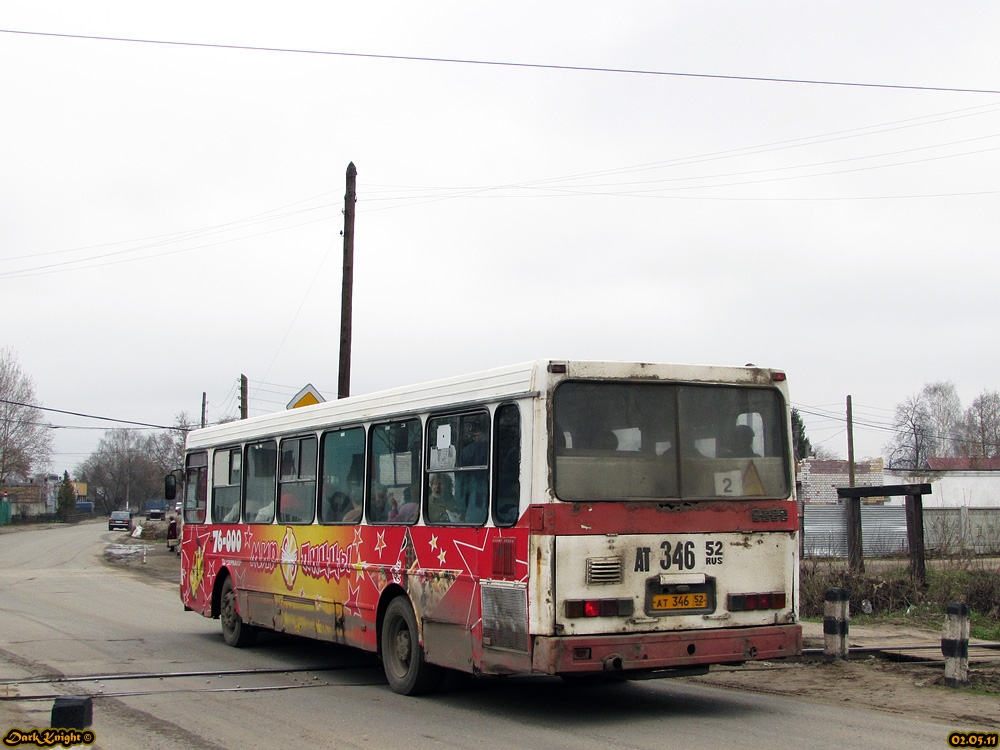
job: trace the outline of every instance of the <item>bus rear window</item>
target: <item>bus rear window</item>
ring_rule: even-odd
[[[780,392],[770,388],[665,384],[567,381],[555,390],[553,412],[554,480],[556,496],[563,500],[636,500],[738,498],[785,498],[790,492],[790,471],[784,402]]]

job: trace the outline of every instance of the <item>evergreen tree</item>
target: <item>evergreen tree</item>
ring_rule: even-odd
[[[64,477],[57,494],[57,514],[61,520],[65,521],[70,514],[76,511],[76,494],[69,478],[68,472],[64,472]]]
[[[813,450],[810,439],[805,435],[805,425],[797,409],[793,408],[791,412],[791,421],[793,437],[794,459],[796,463],[813,455]]]

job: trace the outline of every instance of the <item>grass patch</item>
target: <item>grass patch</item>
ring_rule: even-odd
[[[926,569],[926,585],[920,589],[913,586],[907,564],[898,561],[866,562],[867,572],[859,574],[852,573],[844,561],[803,560],[800,572],[800,614],[807,618],[823,616],[825,592],[831,588],[844,588],[850,593],[850,616],[854,623],[896,622],[939,629],[943,626],[946,606],[951,602],[965,602],[972,612],[971,637],[1000,642],[1000,569],[995,560],[987,561],[968,557],[955,560],[936,560]]]

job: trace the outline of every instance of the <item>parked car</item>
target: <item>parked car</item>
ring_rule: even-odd
[[[113,511],[108,520],[109,530],[121,529],[120,530],[130,531],[132,526],[132,515],[131,511]]]

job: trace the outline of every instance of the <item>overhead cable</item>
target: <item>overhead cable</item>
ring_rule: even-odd
[[[983,94],[1000,94],[1000,90],[953,87],[879,83],[732,75],[575,65],[567,65],[453,58],[397,55],[259,46],[121,37],[0,29],[0,33],[99,41],[261,52],[316,55],[413,62],[423,62],[536,69],[562,71],[711,79],[737,81],[886,89]]]

